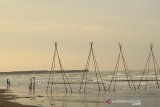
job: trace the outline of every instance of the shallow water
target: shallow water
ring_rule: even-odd
[[[42,73],[36,74],[30,73],[32,74],[6,74],[0,75],[1,80],[0,85],[2,88],[6,89],[6,81],[8,77],[11,82],[11,86],[9,90],[11,90],[11,93],[17,95],[17,99],[12,100],[12,101],[27,105],[36,105],[46,107],[76,107],[74,106],[81,107],[104,107],[109,106],[113,107],[130,106],[143,106],[148,107],[160,104],[160,91],[157,87],[156,83],[152,81],[148,82],[147,89],[147,90],[144,89],[145,81],[142,84],[139,90],[135,90],[131,82],[131,90],[129,87],[127,81],[117,81],[115,85],[115,92],[113,91],[114,81],[111,87],[111,91],[109,92],[104,92],[102,85],[100,85],[102,90],[99,94],[98,88],[98,84],[87,84],[86,89],[86,93],[83,92],[84,85],[83,85],[81,94],[79,91],[80,84],[71,84],[72,90],[73,88],[73,92],[72,95],[69,91],[66,95],[64,84],[58,84],[54,84],[53,88],[49,87],[47,94],[46,91],[49,74],[47,73]],[[76,82],[80,83],[83,73],[68,73],[67,76],[70,82]],[[111,77],[113,72],[101,72],[102,77],[104,81],[106,89],[108,89]],[[29,85],[30,81],[29,79],[34,76],[36,79],[35,90],[29,90]],[[96,81],[95,73],[93,72],[89,72],[88,75],[88,79],[89,83],[95,83]],[[136,79],[140,79],[142,71],[131,71],[132,78],[136,80]],[[56,73],[55,76],[54,81],[55,83],[59,82],[62,83],[63,78],[62,77],[60,73]],[[124,72],[120,72],[116,75],[118,76],[118,80],[122,79],[122,80],[126,79]],[[148,78],[149,79],[154,79],[155,77],[153,73],[151,73]],[[139,83],[139,81],[133,81],[137,89],[137,87]],[[109,104],[105,102],[110,99],[113,103]],[[157,77],[160,79],[160,76]]]

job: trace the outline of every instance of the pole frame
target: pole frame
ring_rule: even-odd
[[[58,50],[57,46],[57,42],[55,42],[54,46],[55,44],[55,48],[54,53],[52,60],[51,69],[48,81],[47,84],[48,82],[47,86],[47,90],[45,91],[48,91],[50,84],[51,86],[51,90],[52,92],[52,88],[54,84],[54,79],[55,73],[54,75],[55,71],[55,69],[56,65],[55,67],[56,59],[56,55],[58,59],[59,68],[60,66],[60,71],[62,75],[63,82],[65,87],[65,91],[68,92],[68,88],[69,88],[70,92],[72,92],[72,89],[70,83],[64,70],[62,65]],[[68,87],[67,86],[68,84]]]
[[[158,72],[160,73],[160,70],[156,59],[154,54],[153,49],[154,45],[152,44],[150,44],[150,50],[149,55],[147,59],[147,62],[146,63],[143,71],[142,74],[138,87],[139,90],[141,86],[141,84],[143,80],[144,75],[146,74],[146,81],[145,86],[145,90],[147,90],[147,84],[148,86],[147,82],[150,69],[151,60],[152,58],[153,67],[154,67],[153,71],[155,72],[155,79],[158,89],[160,88],[159,83],[157,71]]]
[[[111,91],[112,84],[114,81],[113,87],[114,93],[116,89],[116,84],[118,76],[117,75],[117,74],[119,70],[119,64],[121,57],[122,59],[123,65],[125,73],[127,80],[127,82],[130,89],[131,87],[131,83],[136,91],[135,83],[134,85],[134,83],[129,72],[125,59],[123,54],[122,47],[122,46],[119,42],[119,49],[120,49],[116,63],[115,69],[114,70],[113,75],[109,84],[109,85],[108,91]]]
[[[106,91],[106,90],[103,80],[101,76],[101,73],[100,73],[98,65],[96,59],[93,48],[93,42],[90,42],[90,49],[89,54],[87,60],[86,66],[85,67],[85,71],[87,71],[83,73],[82,80],[80,85],[79,92],[81,92],[83,86],[84,91],[85,92],[87,84],[88,74],[90,64],[91,58],[92,55],[92,59],[94,64],[94,69],[95,73],[98,86],[99,92],[101,91],[101,86],[100,85],[102,85],[102,88],[103,86],[105,93]],[[83,85],[83,83],[84,84],[84,88]]]

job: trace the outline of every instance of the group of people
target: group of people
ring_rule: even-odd
[[[31,89],[35,89],[35,77],[31,77],[33,78],[30,78],[30,82],[29,87],[30,91]],[[10,89],[10,85],[11,85],[10,81],[7,77],[7,89]]]

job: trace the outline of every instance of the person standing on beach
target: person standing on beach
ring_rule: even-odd
[[[7,89],[11,88],[10,87],[10,82],[8,78],[7,79]]]
[[[8,81],[8,86],[10,90],[10,81]]]
[[[32,88],[32,78],[30,78],[30,82],[29,87],[30,91]]]
[[[35,77],[33,77],[33,87],[32,98],[35,99]]]
[[[33,78],[30,78],[29,91],[30,96],[31,94],[31,99],[34,100],[35,98],[35,77],[31,77]]]
[[[7,85],[8,87],[8,83],[9,79],[7,77]]]
[[[35,77],[33,77],[33,89],[35,89]]]
[[[7,77],[7,90],[9,87],[8,88],[9,80]]]

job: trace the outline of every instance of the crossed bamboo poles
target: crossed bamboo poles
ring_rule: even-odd
[[[90,45],[91,45],[87,61],[87,64],[86,64],[84,73],[82,77],[82,80],[80,84],[79,93],[82,89],[83,83],[84,85],[84,93],[85,91],[88,77],[87,77],[89,69],[91,57],[92,55],[94,65],[94,69],[98,86],[99,90],[100,93],[101,89],[100,84],[104,89],[105,92],[106,90],[106,89],[101,76],[97,62],[95,56],[93,48],[93,42],[91,42]],[[55,48],[53,57],[52,62],[51,71],[49,77],[47,86],[47,90],[45,91],[48,91],[50,84],[51,86],[51,91],[54,84],[54,74],[55,69],[56,55],[58,58],[58,62],[60,67],[60,71],[62,75],[63,81],[65,88],[66,92],[68,92],[68,88],[72,93],[72,89],[69,81],[63,68],[60,58],[59,53],[57,47],[57,42],[55,42]],[[113,88],[115,92],[115,90],[116,82],[118,81],[117,78],[117,73],[119,69],[119,63],[121,58],[122,58],[124,69],[127,80],[127,82],[130,89],[132,84],[134,88],[136,91],[136,88],[129,72],[124,56],[122,50],[122,46],[119,42],[119,48],[120,50],[116,64],[113,75],[109,84],[109,85],[108,91],[110,91],[112,84],[114,81]],[[148,76],[150,69],[151,57],[153,62],[155,75],[156,77],[156,81],[155,79],[158,88],[159,88],[158,77],[157,71],[158,73],[158,70],[160,74],[160,70],[157,61],[153,52],[153,44],[150,44],[150,52],[145,66],[144,71],[140,80],[140,82],[138,86],[138,90],[140,88],[142,80],[146,82],[145,87],[145,91],[147,88],[147,86]],[[147,73],[146,80],[143,80],[144,74]],[[68,84],[68,87],[67,86]]]
[[[146,81],[145,86],[145,90],[147,90],[147,84],[148,78],[148,74],[150,70],[150,66],[151,60],[152,59],[153,64],[154,68],[153,71],[155,72],[156,80],[157,87],[159,88],[158,77],[157,72],[159,71],[160,74],[160,71],[157,61],[153,52],[153,44],[150,44],[150,51],[146,64],[143,72],[142,75],[140,82],[138,86],[138,90],[140,88],[141,84],[141,83],[143,80],[143,78],[146,72],[146,78],[145,83]]]
[[[101,89],[100,85],[101,83],[104,89],[105,92],[106,90],[106,89],[101,76],[97,62],[95,56],[93,48],[93,42],[90,42],[91,47],[90,48],[89,54],[85,68],[86,72],[84,72],[81,83],[79,90],[79,93],[81,91],[83,83],[84,85],[84,93],[86,88],[87,82],[87,77],[88,73],[89,69],[88,71],[90,64],[91,57],[92,55],[94,65],[94,69],[96,76],[96,78],[98,86],[99,91],[100,93]]]
[[[52,88],[54,84],[54,78],[55,64],[56,60],[55,60],[57,55],[58,58],[58,62],[60,67],[60,71],[62,75],[63,80],[65,87],[66,92],[68,92],[68,88],[69,86],[69,88],[72,93],[72,89],[69,81],[66,75],[64,69],[63,71],[63,67],[60,59],[59,53],[57,47],[57,42],[55,42],[55,46],[54,55],[53,56],[51,69],[50,74],[48,81],[47,90],[45,91],[48,91],[48,89],[51,83],[51,90],[52,92]],[[68,87],[67,86],[68,84]]]
[[[122,50],[122,46],[119,42],[119,47],[120,51],[118,57],[115,68],[111,81],[110,80],[108,91],[110,91],[112,84],[114,81],[114,85],[113,88],[115,92],[115,88],[117,80],[117,73],[119,69],[119,64],[121,56],[122,57],[124,69],[126,76],[129,88],[131,88],[131,84],[132,82],[132,86],[133,84],[135,91],[136,89],[136,88],[130,74],[128,70],[128,68],[123,54]],[[130,82],[131,79],[131,83]]]

